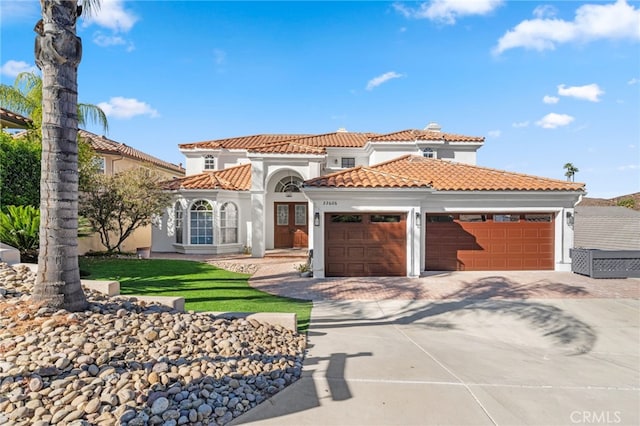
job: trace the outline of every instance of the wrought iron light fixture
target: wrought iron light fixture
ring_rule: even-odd
[[[314,215],[314,226],[320,226],[320,217],[319,212],[315,212]]]
[[[421,214],[420,212],[416,212],[415,215],[415,221],[416,227],[421,227]]]

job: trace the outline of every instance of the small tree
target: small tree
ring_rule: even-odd
[[[121,252],[121,245],[136,229],[150,224],[153,216],[161,214],[163,209],[170,204],[170,195],[162,191],[158,184],[159,178],[158,174],[145,168],[132,168],[112,176],[102,175],[96,175],[83,185],[80,204],[80,214],[87,218],[95,230],[99,233],[102,243],[109,253]]]

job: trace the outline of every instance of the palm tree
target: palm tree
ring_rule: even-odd
[[[77,241],[78,215],[78,152],[77,133],[78,127],[77,70],[82,54],[82,43],[76,32],[76,22],[83,9],[75,1],[63,0],[40,0],[42,17],[35,27],[36,34],[35,55],[36,63],[42,72],[42,140],[40,224],[40,237],[37,278],[32,295],[32,300],[54,308],[62,308],[72,311],[83,310],[87,304],[86,296],[82,290],[78,264]],[[83,5],[89,10],[99,5],[97,0],[84,0]]]
[[[574,181],[575,174],[580,170],[571,163],[566,163],[562,168],[566,169],[565,176],[567,177],[567,181]]]
[[[0,106],[13,112],[29,117],[33,122],[33,131],[40,132],[42,125],[42,103],[43,95],[42,84],[43,82],[40,76],[31,72],[21,72],[15,79],[13,86],[0,84]],[[78,115],[78,125],[83,128],[89,122],[96,124],[102,127],[105,132],[108,131],[108,123],[106,115],[100,107],[92,104],[78,103],[77,113]]]

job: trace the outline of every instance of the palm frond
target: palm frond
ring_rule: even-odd
[[[79,125],[83,127],[86,126],[87,122],[93,123],[99,125],[105,132],[108,132],[108,121],[105,113],[100,107],[90,104],[78,103],[78,119]]]

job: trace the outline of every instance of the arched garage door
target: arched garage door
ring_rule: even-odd
[[[490,270],[554,270],[554,233],[553,214],[529,213],[531,214],[426,214],[426,270],[467,270],[471,271]]]
[[[406,214],[402,213],[325,213],[325,276],[406,276]]]

